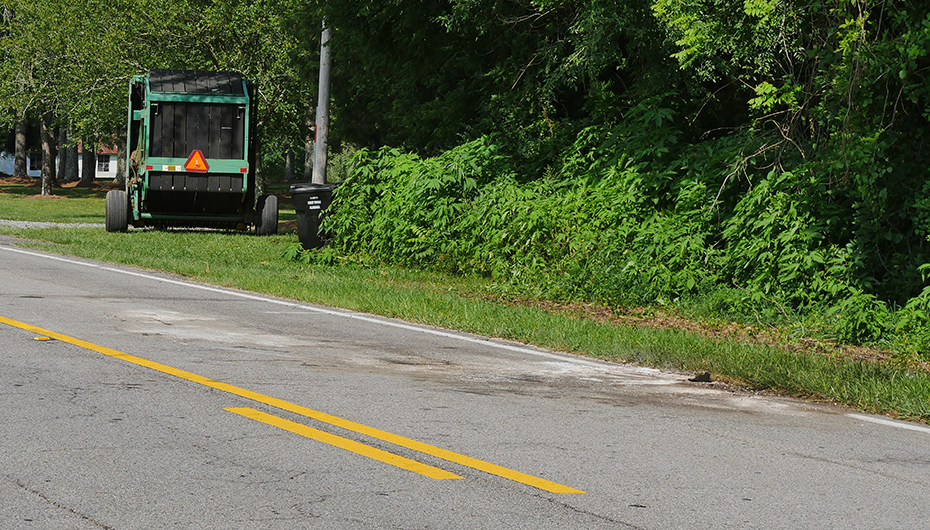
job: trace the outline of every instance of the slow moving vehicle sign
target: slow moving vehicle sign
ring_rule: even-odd
[[[185,171],[204,173],[209,170],[209,166],[206,161],[203,154],[200,150],[195,149],[184,164]]]

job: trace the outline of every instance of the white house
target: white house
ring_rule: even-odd
[[[96,179],[114,179],[116,176],[117,164],[117,154],[115,149],[104,147],[96,156],[97,167],[96,174]],[[35,153],[27,158],[27,176],[39,178],[41,175],[41,153]],[[0,152],[0,173],[4,173],[12,176],[14,167],[14,155],[6,152]],[[82,153],[78,152],[78,178],[80,179],[82,171]],[[59,160],[56,157],[56,166]]]

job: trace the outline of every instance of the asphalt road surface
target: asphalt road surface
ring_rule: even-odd
[[[554,529],[910,529],[930,527],[930,427],[861,414],[839,407],[716,389],[713,385],[687,382],[688,375],[601,362],[425,326],[188,282],[170,275],[14,248],[10,238],[0,238],[0,524],[3,529]]]

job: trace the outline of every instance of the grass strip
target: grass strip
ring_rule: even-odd
[[[707,371],[756,390],[771,390],[803,398],[837,401],[867,412],[884,413],[915,420],[930,421],[930,374],[924,371],[845,359],[832,359],[815,353],[795,352],[728,339],[715,339],[680,330],[656,329],[594,320],[530,305],[515,305],[488,299],[489,283],[479,278],[457,278],[434,273],[390,267],[330,266],[297,263],[280,257],[285,247],[298,239],[293,232],[260,239],[249,234],[206,231],[180,231],[133,230],[126,234],[108,234],[101,228],[26,229],[0,226],[0,232],[28,240],[18,243],[29,248],[175,273],[193,280],[375,314],[523,342],[547,348],[611,360],[686,371]]]
[[[63,189],[55,189],[53,195],[41,197],[39,188],[17,184],[0,186],[0,219],[20,221],[35,221],[65,223],[104,223],[103,198],[106,192],[81,188]]]

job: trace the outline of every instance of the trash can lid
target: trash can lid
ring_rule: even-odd
[[[321,191],[331,191],[335,189],[337,185],[312,183],[303,183],[299,184],[295,184],[290,187],[290,193],[313,193]]]

